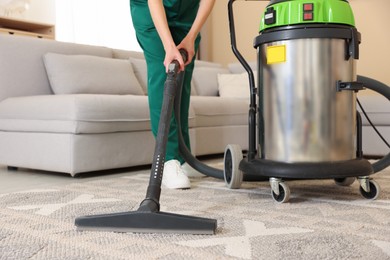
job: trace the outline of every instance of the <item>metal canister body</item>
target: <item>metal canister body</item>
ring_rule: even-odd
[[[354,91],[338,91],[336,87],[338,81],[351,82],[356,80],[355,59],[351,58],[346,59],[346,43],[345,39],[329,38],[306,38],[277,41],[266,43],[258,46],[259,68],[259,103],[263,132],[263,138],[259,138],[259,145],[260,157],[270,160],[285,162],[326,162],[347,160],[356,158],[356,96]],[[276,62],[270,62],[271,57],[267,56],[274,47],[284,49],[284,54],[276,58]]]

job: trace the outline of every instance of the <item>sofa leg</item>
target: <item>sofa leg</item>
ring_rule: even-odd
[[[7,169],[10,171],[17,171],[18,169],[18,167],[11,166],[7,166]]]

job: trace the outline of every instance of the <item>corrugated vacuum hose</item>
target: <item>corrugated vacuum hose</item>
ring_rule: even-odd
[[[178,91],[177,76],[184,73],[179,73],[179,65],[178,61],[174,61],[169,65],[167,77],[164,87],[164,95],[159,125],[150,177],[145,199],[141,203],[137,211],[98,215],[80,217],[76,218],[75,223],[78,230],[89,230],[102,231],[125,232],[148,233],[173,233],[204,234],[214,234],[217,227],[217,221],[214,219],[203,218],[169,213],[160,211],[160,202],[161,188],[164,166],[167,140],[170,124],[170,120],[172,115],[175,96]],[[187,55],[185,51],[181,51],[184,60],[187,60]]]
[[[357,77],[357,81],[361,83],[367,88],[372,90],[382,95],[388,99],[390,102],[390,87],[381,82],[378,81],[364,76],[358,75]],[[375,173],[380,171],[386,168],[390,165],[390,151],[389,153],[376,162],[372,164]]]

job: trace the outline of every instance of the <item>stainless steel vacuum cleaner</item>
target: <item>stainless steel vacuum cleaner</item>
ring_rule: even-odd
[[[356,70],[356,61],[359,57],[360,34],[354,26],[354,16],[347,0],[271,0],[264,13],[260,28],[260,35],[255,38],[254,45],[258,53],[258,88],[254,84],[253,71],[237,49],[235,42],[233,7],[234,0],[230,0],[228,5],[232,46],[233,51],[248,73],[250,85],[251,101],[249,112],[249,150],[246,158],[242,158],[241,148],[236,145],[229,145],[225,156],[225,179],[230,188],[239,188],[244,174],[258,175],[269,177],[274,200],[281,203],[289,200],[290,190],[283,180],[288,179],[334,179],[339,185],[349,185],[357,178],[360,183],[360,192],[365,198],[374,199],[379,195],[379,185],[369,177],[375,172],[373,165],[363,158],[361,134],[361,117],[356,111],[356,93],[365,87],[373,88],[390,99],[388,87],[369,87],[378,84],[361,77],[362,81],[357,81]],[[381,167],[390,165],[390,159],[388,154],[380,161]],[[255,105],[257,96],[259,106]]]
[[[223,179],[229,188],[240,188],[242,181],[254,181],[269,180],[271,185],[271,195],[276,202],[282,203],[289,200],[290,191],[284,180],[293,179],[334,179],[337,185],[350,186],[357,178],[360,183],[360,192],[366,199],[375,199],[380,193],[379,185],[369,176],[390,165],[390,153],[377,162],[372,164],[363,158],[361,116],[356,110],[356,93],[365,88],[370,88],[390,99],[390,88],[382,83],[356,74],[356,61],[359,57],[360,34],[354,26],[354,16],[347,0],[271,0],[263,15],[260,28],[260,33],[253,41],[258,53],[258,78],[259,86],[255,87],[253,71],[238,50],[236,43],[233,8],[234,0],[229,0],[228,7],[231,42],[233,52],[248,73],[250,92],[248,149],[245,159],[240,146],[232,144],[228,145],[225,151],[223,171],[213,169],[194,160],[182,144],[183,156],[191,166],[209,176]]]

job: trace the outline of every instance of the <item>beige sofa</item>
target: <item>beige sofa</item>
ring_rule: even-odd
[[[67,173],[73,176],[78,173],[150,164],[153,156],[155,142],[150,130],[146,83],[146,66],[142,53],[40,39],[18,36],[0,35],[0,164],[12,167],[19,167]],[[197,61],[192,84],[192,93],[190,111],[190,131],[192,151],[196,155],[221,154],[229,143],[240,145],[243,149],[247,149],[248,145],[247,135],[249,92],[247,77],[240,64],[234,63],[226,67],[211,62]],[[386,101],[380,103],[376,102],[378,96],[374,95],[361,102],[371,104],[368,113],[374,115],[374,123],[379,121],[379,127],[388,140],[390,139],[390,107]],[[386,154],[388,149],[369,132],[363,131],[364,146],[372,154]]]
[[[68,173],[73,176],[77,173],[150,164],[153,156],[155,142],[150,130],[149,113],[146,92],[146,65],[142,53],[25,37],[0,35],[0,164],[10,166]],[[245,149],[247,145],[247,119],[248,99],[218,96],[217,74],[228,74],[229,70],[218,64],[207,62],[197,62],[197,68],[194,73],[193,88],[190,111],[190,131],[193,154],[200,155],[223,153],[227,143],[238,143]]]

